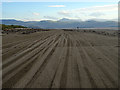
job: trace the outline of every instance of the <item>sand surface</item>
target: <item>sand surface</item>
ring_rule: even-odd
[[[29,34],[29,35],[23,34],[25,35],[19,34],[8,34],[3,35],[3,61],[2,59],[3,65],[2,64],[3,69],[3,88],[117,88],[118,80],[118,37],[116,36],[111,36],[85,32],[69,31],[59,30],[55,30],[51,31],[43,31]]]

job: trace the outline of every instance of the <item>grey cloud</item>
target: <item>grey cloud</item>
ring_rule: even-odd
[[[96,12],[95,13],[91,13],[90,16],[97,17],[105,15],[104,13]]]
[[[57,13],[60,15],[66,16],[70,16],[72,14],[68,11],[61,11]]]
[[[44,16],[44,18],[49,19],[58,19],[58,18],[51,16]]]

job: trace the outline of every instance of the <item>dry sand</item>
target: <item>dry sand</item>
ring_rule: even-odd
[[[118,37],[116,36],[107,36],[93,33],[83,32],[70,31],[58,30],[55,30],[51,31],[43,31],[34,33],[27,35],[17,34],[13,34],[3,35],[3,84],[3,88],[117,88],[118,80]]]

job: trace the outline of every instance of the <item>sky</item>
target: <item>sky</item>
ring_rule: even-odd
[[[94,19],[98,19],[103,20],[101,19],[112,20],[117,20],[118,16],[118,3],[116,2],[16,2],[8,1],[6,2],[2,2],[0,5],[1,7],[2,5],[2,19],[13,19],[25,21],[34,21],[49,20],[53,20],[55,21],[63,18],[74,19],[79,19],[84,21],[85,20]]]

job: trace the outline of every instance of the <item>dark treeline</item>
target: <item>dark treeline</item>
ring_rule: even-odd
[[[27,34],[34,33],[40,31],[50,31],[47,29],[35,29],[22,26],[16,25],[10,25],[0,24],[0,28],[2,25],[2,34],[6,34],[15,33]]]
[[[10,25],[0,24],[1,27],[2,25],[2,30],[7,29],[20,28],[27,28],[27,27],[16,25]]]

